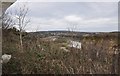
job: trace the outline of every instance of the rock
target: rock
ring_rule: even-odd
[[[74,41],[70,41],[69,45],[67,46],[79,49],[81,49],[81,42]]]
[[[67,49],[65,48],[67,47],[60,47],[60,49],[66,51],[67,52],[71,52]]]
[[[1,56],[3,57],[2,58],[1,63],[5,63],[9,62],[10,58],[11,60],[11,55],[5,54]]]

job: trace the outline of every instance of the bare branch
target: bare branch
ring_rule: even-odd
[[[10,11],[5,13],[2,15],[2,27],[3,29],[7,29],[13,27],[13,26],[15,23],[12,17],[12,13]]]

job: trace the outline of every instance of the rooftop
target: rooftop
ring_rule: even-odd
[[[16,0],[1,0],[1,2],[14,2],[18,0]]]

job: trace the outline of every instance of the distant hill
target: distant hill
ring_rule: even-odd
[[[72,31],[67,31],[61,30],[63,31],[41,31],[33,32],[29,32],[29,35],[32,36],[38,36],[42,37],[53,36],[69,36],[67,37],[71,36],[75,36],[79,37],[84,36],[95,36],[108,35],[116,35],[119,33],[117,31],[109,32],[80,32],[76,31],[78,32],[74,31],[70,32]]]

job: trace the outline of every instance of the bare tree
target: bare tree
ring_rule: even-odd
[[[23,51],[23,37],[22,36],[25,28],[28,24],[30,21],[31,20],[26,18],[26,17],[28,13],[29,10],[27,6],[25,4],[22,6],[18,7],[17,11],[16,9],[15,11],[15,15],[17,19],[16,24],[17,25],[18,25],[19,33],[20,43],[20,47],[22,53]]]
[[[12,13],[11,12],[7,12],[3,14],[2,17],[2,29],[5,29],[12,28],[15,23],[13,17],[12,18]]]
[[[68,27],[68,31],[71,33],[71,37],[74,38],[75,33],[74,33],[77,28],[76,25],[78,24],[72,24],[71,27]]]
[[[68,33],[70,33],[70,36],[73,41],[75,36],[76,25],[71,25],[71,27],[68,27]],[[73,48],[73,43],[72,46]]]

